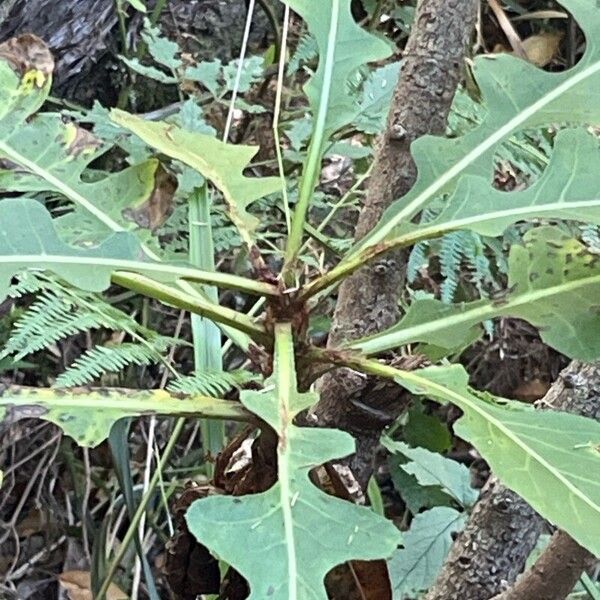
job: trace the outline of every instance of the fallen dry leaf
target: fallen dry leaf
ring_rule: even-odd
[[[557,56],[563,35],[561,32],[546,32],[536,35],[530,36],[522,41],[522,45],[527,55],[529,61],[539,67],[545,67]]]
[[[93,600],[91,589],[91,576],[89,572],[78,570],[74,570],[61,573],[58,577],[61,586],[66,590],[69,600]],[[106,595],[106,600],[127,600],[128,596],[115,584],[111,582]]]

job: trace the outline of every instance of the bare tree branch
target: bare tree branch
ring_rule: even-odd
[[[417,138],[427,133],[442,134],[456,89],[463,72],[465,54],[475,21],[477,0],[420,0],[405,54],[405,60],[389,113],[387,127],[379,146],[364,206],[357,224],[355,236],[359,240],[374,227],[387,207],[410,190],[416,179],[416,168],[410,153],[410,144]],[[351,464],[359,483],[364,487],[372,472],[371,460],[382,429],[405,405],[406,396],[395,386],[363,378],[347,368],[324,375],[319,384],[321,400],[312,413],[318,424],[348,430],[357,437],[358,451]],[[353,339],[386,329],[399,319],[398,301],[405,274],[405,257],[402,252],[393,253],[353,274],[340,287],[329,346],[334,347],[344,340]]]
[[[596,558],[588,551],[575,542],[565,531],[558,531],[553,536],[549,544],[531,569],[518,579],[512,588],[497,596],[492,600],[564,600],[572,590],[584,570],[592,566]]]

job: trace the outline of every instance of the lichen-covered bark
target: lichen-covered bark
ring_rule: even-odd
[[[524,500],[493,479],[488,485],[476,505],[465,529],[455,541],[436,583],[426,596],[425,600],[447,600],[452,597],[467,600],[487,600],[507,591],[522,571],[542,529],[543,521]],[[586,364],[574,361],[564,370],[543,399],[538,402],[538,409],[549,408],[578,414],[600,420],[600,363]],[[547,588],[559,592],[578,578],[585,563],[579,550],[574,556],[575,560],[564,564],[566,568],[553,572],[544,567],[545,578],[553,574],[557,579],[553,587]],[[540,600],[557,600],[567,595],[541,596],[523,596],[516,594],[501,596],[501,600],[526,600],[531,597]],[[573,551],[575,547],[561,535],[558,546],[552,546],[547,559],[558,549],[563,554],[567,545]],[[528,586],[526,582],[520,586],[521,590]],[[539,582],[534,573],[532,582]]]
[[[442,134],[456,89],[462,74],[465,55],[474,25],[477,0],[420,0],[410,38],[407,45],[400,81],[395,91],[386,129],[379,146],[364,206],[357,223],[355,238],[360,239],[375,226],[386,208],[409,191],[415,181],[416,169],[410,151],[412,141],[427,133]],[[318,424],[346,429],[358,438],[362,451],[355,456],[352,463],[360,483],[364,485],[371,474],[370,457],[382,427],[401,410],[403,395],[397,387],[367,379],[345,368],[325,375],[319,383],[321,399],[312,416]],[[405,274],[404,255],[398,252],[387,255],[377,263],[366,266],[347,279],[340,287],[329,346],[334,347],[344,340],[353,339],[386,329],[399,319],[398,301]]]

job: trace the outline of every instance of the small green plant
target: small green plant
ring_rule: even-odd
[[[475,340],[488,320],[501,316],[519,317],[538,327],[545,342],[570,357],[588,360],[600,358],[600,259],[587,245],[554,224],[558,219],[600,226],[600,146],[587,127],[600,124],[600,18],[595,0],[561,0],[586,33],[586,53],[575,67],[562,73],[547,73],[508,54],[474,63],[486,114],[461,136],[451,139],[426,136],[411,146],[420,176],[410,194],[394,203],[376,227],[325,274],[310,279],[300,257],[323,158],[337,133],[365,111],[355,86],[365,64],[388,57],[388,44],[360,28],[351,17],[350,0],[323,2],[289,0],[289,6],[303,18],[309,30],[300,59],[318,54],[318,67],[306,84],[311,130],[288,236],[280,236],[281,270],[276,272],[256,237],[258,222],[252,204],[267,197],[287,211],[281,177],[250,177],[247,170],[258,148],[221,142],[211,134],[114,110],[109,114],[114,128],[200,175],[189,199],[190,260],[175,262],[155,238],[126,215],[152,198],[158,178],[159,162],[152,157],[120,171],[90,175],[90,164],[101,152],[95,139],[57,115],[37,113],[47,97],[51,81],[50,56],[40,40],[17,39],[15,46],[36,43],[39,60],[32,62],[4,58],[0,64],[0,188],[23,194],[0,201],[0,297],[10,294],[12,278],[32,271],[47,282],[38,301],[42,338],[13,339],[3,352],[20,357],[57,336],[62,313],[75,311],[78,317],[67,325],[75,331],[95,327],[120,328],[136,340],[117,361],[150,362],[175,340],[154,338],[112,307],[92,297],[113,284],[198,315],[194,323],[197,377],[173,382],[171,392],[128,389],[57,390],[8,387],[0,398],[0,410],[13,418],[34,413],[59,425],[82,445],[95,446],[107,437],[113,423],[124,416],[170,414],[243,421],[276,434],[276,483],[265,492],[241,497],[215,496],[195,501],[187,515],[188,526],[198,540],[248,579],[252,598],[294,599],[326,597],[323,578],[332,567],[348,560],[388,558],[404,543],[391,568],[402,589],[424,589],[432,576],[416,582],[406,570],[424,539],[422,524],[427,519],[446,533],[437,540],[445,548],[475,497],[458,465],[433,473],[418,467],[425,459],[409,447],[386,440],[389,451],[401,457],[397,476],[413,476],[424,488],[435,488],[436,500],[411,498],[430,510],[417,518],[403,542],[401,532],[381,515],[323,493],[308,476],[311,469],[354,452],[353,437],[338,430],[301,427],[294,419],[319,399],[310,386],[322,371],[337,365],[393,381],[416,396],[458,406],[463,412],[453,431],[477,449],[498,477],[542,515],[596,555],[600,555],[600,480],[589,475],[600,471],[600,424],[593,420],[552,411],[542,411],[470,389],[465,368],[447,361],[415,371],[398,369],[385,354],[416,342],[434,345],[447,356]],[[313,307],[354,271],[390,251],[448,236],[500,236],[518,221],[541,220],[509,252],[506,289],[487,298],[453,305],[451,292],[442,300],[416,298],[400,322],[382,333],[326,350],[313,345],[307,330]],[[527,189],[502,193],[491,186],[494,157],[505,142],[529,128],[568,123],[556,136],[547,166]],[[252,276],[246,277],[215,271],[213,249],[192,232],[210,221],[208,191],[217,192],[246,252]],[[239,402],[204,396],[202,390],[220,393],[258,379],[247,370],[209,379],[223,367],[200,341],[221,345],[215,325],[263,368],[261,389],[241,390]],[[218,304],[217,287],[263,299],[266,310],[261,319]],[[73,211],[57,218],[34,195],[43,191],[68,202]],[[69,385],[86,380],[82,364],[78,371],[69,370],[58,383]],[[67,291],[70,307],[51,294],[57,285]],[[40,329],[30,316],[18,324],[21,331]],[[56,315],[55,332],[44,322],[46,309]],[[181,64],[173,62],[167,82],[176,81]],[[83,358],[88,369],[108,355]],[[159,77],[142,65],[128,61],[138,72]],[[435,204],[431,219],[415,219]],[[96,597],[103,597],[111,580],[108,576]],[[364,131],[373,132],[378,128],[365,120]],[[157,41],[148,33],[150,51]]]

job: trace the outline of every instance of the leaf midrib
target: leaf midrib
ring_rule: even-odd
[[[554,469],[549,463],[532,448],[521,440],[519,436],[492,415],[484,410],[479,404],[451,389],[430,381],[415,374],[406,372],[399,374],[398,379],[411,380],[419,387],[437,391],[436,395],[447,398],[454,398],[454,403],[460,406],[465,405],[485,419],[489,424],[495,427],[510,440],[535,460],[555,478],[565,486],[574,496],[578,497],[593,510],[600,515],[600,506],[595,503],[558,470]]]
[[[347,345],[347,348],[360,350],[368,354],[373,354],[393,348],[420,339],[417,337],[433,332],[437,332],[447,327],[454,326],[470,321],[480,322],[486,319],[505,314],[511,309],[563,293],[571,292],[581,288],[600,283],[600,274],[591,277],[583,278],[538,290],[529,290],[501,305],[496,306],[491,302],[485,305],[471,309],[462,313],[448,316],[421,324],[415,325],[395,331],[391,331],[372,338],[364,338]]]
[[[407,221],[424,205],[478,158],[506,137],[539,111],[575,86],[600,70],[600,60],[598,60],[573,75],[516,115],[475,147],[445,172],[438,177],[401,210],[386,222],[381,222],[374,235],[366,237],[366,247],[371,246],[384,239],[400,222]],[[359,244],[355,251],[349,254],[346,260],[353,257],[364,249],[365,245]]]

